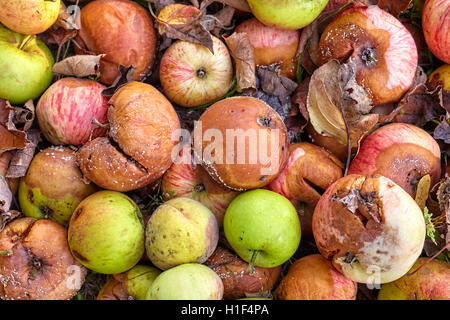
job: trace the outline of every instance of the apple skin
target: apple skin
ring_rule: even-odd
[[[2,0],[0,3],[0,22],[8,28],[16,32],[24,34],[36,34],[44,32],[56,22],[60,11],[60,0],[54,0],[50,1],[46,0]]]
[[[283,278],[274,292],[274,298],[278,300],[356,300],[357,288],[357,284],[353,281],[345,276],[335,269],[329,261],[319,254],[313,254],[301,258],[295,261],[289,268],[288,272]]]
[[[223,217],[227,208],[230,203],[239,193],[230,189],[223,187],[214,181],[202,167],[192,163],[191,146],[185,143],[180,150],[180,159],[186,159],[177,163],[173,163],[171,167],[165,172],[161,182],[161,191],[164,199],[167,200],[177,197],[188,197],[198,201],[210,209],[216,218],[220,229],[223,225]]]
[[[381,284],[394,281],[406,274],[422,252],[425,240],[426,228],[422,211],[412,197],[405,191],[391,180],[381,175],[367,176],[351,174],[338,180],[329,187],[316,205],[313,217],[313,232],[315,241],[320,253],[331,262],[336,269],[352,280],[360,283]],[[355,193],[359,196],[358,200],[352,202],[352,197]]]
[[[213,270],[203,264],[193,263],[185,263],[162,272],[153,282],[147,294],[147,300],[221,300],[223,296],[224,287],[221,279]]]
[[[40,40],[32,36],[27,40],[27,36],[11,31],[0,25],[0,98],[8,100],[13,104],[21,104],[30,99],[35,99],[39,97],[50,84],[53,78],[52,68],[54,61],[52,54],[46,45]]]
[[[280,75],[293,79],[296,77],[297,68],[296,56],[300,38],[300,31],[296,30],[285,30],[267,26],[265,25],[255,18],[253,18],[243,22],[235,28],[235,33],[246,33],[254,49],[255,65],[261,65],[268,66],[276,63],[280,63]]]
[[[146,232],[145,245],[147,254],[153,265],[162,270],[166,270],[175,266],[185,263],[203,263],[210,257],[216,248],[219,238],[219,230],[216,218],[210,210],[199,202],[195,200],[185,197],[179,197],[170,200],[160,205],[151,216],[146,227]]]
[[[277,178],[268,185],[266,189],[279,193],[291,201],[298,211],[301,224],[302,232],[302,237],[312,237],[312,215],[315,207],[321,196],[321,190],[326,190],[329,186],[343,175],[343,164],[334,156],[324,149],[309,143],[303,142],[290,145],[290,155],[287,164]]]
[[[160,70],[160,81],[164,94],[173,102],[184,107],[195,107],[215,101],[225,95],[231,87],[233,76],[233,68],[231,57],[225,44],[216,37],[212,37],[214,54],[207,48],[202,45],[180,40],[176,41],[167,49],[161,59]]]
[[[354,59],[356,64],[356,80],[358,84],[365,88],[374,105],[380,105],[400,100],[413,83],[416,73],[418,62],[418,54],[416,44],[411,34],[401,23],[398,19],[376,6],[368,6],[359,5],[347,9],[336,17],[324,30],[319,41],[319,62],[321,66],[334,58],[342,62],[350,58]]]
[[[425,39],[430,51],[439,59],[448,64],[450,64],[450,21],[449,17],[450,13],[450,3],[446,0],[427,0],[424,6],[422,16],[422,26]]]
[[[376,174],[380,174],[392,180],[415,198],[417,184],[421,178],[427,174],[430,174],[432,186],[439,181],[441,172],[441,163],[440,148],[435,139],[424,130],[416,126],[404,123],[393,123],[384,126],[376,130],[363,140],[359,152],[352,161],[348,173],[351,174],[360,174],[368,176]]]
[[[318,0],[314,1],[304,0],[286,0],[281,2],[278,0],[248,0],[248,3],[252,12],[257,19],[266,25],[276,27],[282,29],[286,29],[293,30],[300,29],[311,23],[322,11],[328,3],[328,0]]]
[[[157,18],[158,26],[158,31],[162,36],[166,31],[166,24],[175,25],[179,25],[187,23],[200,13],[199,9],[191,5],[180,4],[175,2],[174,4],[170,4],[164,7],[159,13]]]
[[[92,139],[106,134],[106,129],[99,127],[91,122],[95,119],[102,124],[107,123],[108,99],[101,94],[106,87],[99,83],[93,80],[68,77],[57,81],[50,86],[39,99],[36,109],[36,114],[40,129],[48,141],[55,145],[70,144],[80,146]]]
[[[93,271],[106,274],[120,273],[130,269],[138,263],[144,252],[144,227],[140,210],[133,200],[124,194],[114,191],[99,191],[86,198],[79,204],[71,218],[68,230],[68,240],[71,251],[75,258],[82,264]]]
[[[428,79],[428,85],[440,83],[442,86],[443,90],[448,91],[450,92],[450,64],[446,64],[439,67],[431,73]]]
[[[438,260],[435,259],[426,264],[423,268],[412,275],[405,275],[396,281],[385,284],[383,284],[378,294],[378,300],[450,300],[450,266],[447,262]],[[419,258],[408,273],[408,274],[412,273],[428,260],[428,258]]]
[[[269,190],[261,189],[255,189],[243,193],[237,196],[228,207],[224,217],[224,232],[227,240],[235,252],[246,262],[251,262],[252,256],[257,255],[253,265],[260,267],[269,268],[277,267],[287,261],[296,251],[300,243],[301,233],[301,228],[299,219],[295,208],[289,200],[279,194]]]
[[[29,216],[39,219],[48,218],[62,225],[67,227],[71,216],[78,204],[85,198],[99,189],[93,183],[87,184],[83,181],[82,174],[76,163],[75,156],[75,152],[66,147],[50,147],[41,151],[33,157],[29,167],[25,176],[20,179],[18,199],[20,207],[25,216]]]

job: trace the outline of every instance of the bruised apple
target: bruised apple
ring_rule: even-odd
[[[241,259],[235,254],[223,247],[218,247],[205,263],[205,264],[215,271],[221,278],[224,286],[224,292],[223,299],[230,300],[263,295],[268,295],[280,278],[281,274],[281,266],[270,268],[254,267],[253,273],[250,271],[249,264]]]
[[[288,157],[288,142],[286,126],[276,111],[261,100],[253,97],[238,96],[224,99],[213,104],[201,115],[194,129],[194,151],[195,161],[203,166],[203,167],[215,181],[225,187],[239,191],[264,187],[277,177],[285,165]]]
[[[431,187],[440,180],[441,164],[440,148],[436,141],[432,136],[422,129],[413,125],[402,123],[393,123],[384,126],[376,130],[363,140],[359,152],[352,161],[349,170],[349,174],[360,174],[369,176],[376,174],[382,175],[392,180],[406,191],[413,197],[415,197],[417,185],[422,177],[429,174],[431,178]]]
[[[345,10],[339,15],[326,27],[321,36],[319,44],[319,59],[321,66],[334,58],[342,62],[352,58],[356,64],[356,80],[358,84],[365,88],[368,95],[375,105],[379,105],[400,100],[413,83],[418,63],[418,53],[414,39],[409,31],[393,16],[376,6],[357,5]]]
[[[157,35],[151,15],[145,8],[135,2],[128,0],[96,0],[90,2],[81,9],[80,16],[80,28],[77,39],[77,43],[82,49],[75,47],[77,52],[89,51],[98,54],[107,54],[101,59],[100,68],[100,81],[108,86],[120,75],[118,68],[120,64],[126,67],[132,66],[136,69],[132,80],[141,80],[149,74],[154,64],[157,44]]]
[[[335,268],[353,281],[370,284],[380,284],[394,281],[406,274],[421,253],[424,245],[426,229],[423,215],[421,210],[415,201],[406,191],[389,179],[380,175],[367,176],[352,174],[339,179],[328,188],[317,204],[313,216],[312,224],[315,241],[320,253],[331,262]]]
[[[297,30],[285,30],[267,26],[262,23],[255,18],[253,18],[243,22],[235,28],[235,33],[246,33],[254,49],[254,54],[255,64],[267,66],[275,64],[280,64],[280,74],[291,79],[295,78],[297,70],[297,63],[296,61],[297,51],[300,39],[300,32]]]
[[[303,237],[312,237],[312,216],[316,204],[319,200],[323,192],[334,182],[342,177],[343,164],[334,156],[324,149],[309,143],[303,142],[290,145],[290,155],[287,164],[277,178],[268,185],[267,188],[282,195],[292,202],[296,208],[300,218]]]
[[[313,254],[301,258],[295,261],[289,268],[288,272],[283,278],[274,292],[274,298],[278,300],[356,300],[357,288],[357,284],[334,268],[330,261],[329,261],[319,254]]]
[[[17,219],[7,224],[0,234],[0,299],[5,300],[69,300],[77,293],[86,278],[87,270],[80,265],[71,254],[67,240],[67,230],[60,225],[50,220],[44,219],[39,220],[29,217]]]
[[[214,181],[204,169],[200,165],[196,165],[193,161],[191,153],[191,146],[188,144],[184,144],[180,151],[178,162],[174,162],[170,168],[165,173],[162,179],[161,186],[161,191],[165,200],[178,197],[188,197],[198,201],[210,209],[215,216],[220,228],[223,224],[223,216],[230,202],[236,197],[238,193],[230,189],[223,187]]]

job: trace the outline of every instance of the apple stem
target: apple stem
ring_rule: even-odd
[[[433,260],[446,249],[449,247],[450,243],[449,241],[445,246],[434,255],[426,261],[418,268],[413,272],[412,273],[408,273],[407,276],[411,276],[418,272],[420,270],[426,265]]]
[[[7,256],[11,256],[12,254],[13,253],[9,250],[0,250],[0,257]]]
[[[255,270],[255,264],[256,258],[258,254],[261,251],[257,250],[254,250],[252,254],[251,260],[249,264],[249,274],[253,274]]]
[[[22,41],[19,46],[18,48],[21,50],[22,49],[33,39],[35,38],[35,35],[27,35]]]

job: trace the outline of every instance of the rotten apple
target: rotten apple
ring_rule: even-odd
[[[435,139],[424,130],[416,126],[404,123],[391,123],[376,130],[363,140],[359,152],[352,161],[349,170],[349,174],[360,174],[368,176],[376,174],[382,175],[390,179],[400,186],[413,197],[415,197],[417,185],[422,177],[429,174],[431,179],[431,187],[440,180],[441,164],[440,148]]]
[[[41,131],[48,141],[55,145],[70,144],[80,146],[92,139],[106,134],[106,130],[99,125],[107,122],[107,112],[108,108],[107,99],[102,95],[102,91],[107,88],[99,83],[93,80],[68,77],[59,80],[52,84],[44,93],[40,98],[36,108],[36,115]],[[92,122],[97,120],[97,124]]]
[[[365,88],[368,95],[374,105],[379,105],[400,100],[413,83],[418,63],[418,54],[415,42],[409,31],[395,17],[376,6],[369,6],[357,5],[344,11],[339,15],[326,27],[321,36],[319,44],[319,59],[321,66],[334,58],[342,62],[351,59],[356,62],[356,80],[359,85]]]
[[[266,189],[279,193],[291,201],[296,208],[300,218],[303,237],[312,237],[312,216],[314,209],[322,194],[332,183],[342,177],[343,163],[325,149],[309,143],[303,142],[301,143],[291,144],[289,151],[290,155],[288,159],[287,164],[277,178],[268,185]]]
[[[330,261],[337,270],[356,282],[371,284],[380,284],[394,281],[406,274],[421,253],[424,245],[426,229],[422,211],[414,200],[406,191],[389,179],[380,175],[367,176],[352,174],[339,179],[328,188],[317,204],[313,216],[313,233],[317,247],[322,255]]]
[[[423,8],[422,17],[422,28],[426,42],[431,52],[439,59],[448,64],[450,64],[450,17],[449,19],[450,11],[450,2],[447,0],[427,0]]]
[[[162,197],[166,200],[177,197],[188,197],[198,201],[210,209],[215,216],[219,226],[221,228],[223,224],[223,216],[230,202],[236,197],[238,193],[230,189],[223,187],[214,181],[203,168],[203,167],[194,163],[191,153],[191,147],[188,143],[181,147],[179,158],[180,162],[174,162],[170,168],[165,173],[162,179],[161,186]]]
[[[289,266],[288,272],[283,278],[274,292],[274,298],[278,300],[356,300],[357,288],[357,284],[334,268],[330,261],[329,261],[319,254],[315,254],[302,257]]]
[[[297,51],[300,39],[300,30],[285,30],[267,26],[265,25],[255,18],[251,18],[238,25],[235,30],[236,33],[246,33],[254,49],[254,57],[256,66],[260,65],[269,66],[275,64],[280,64],[280,74],[291,79],[295,78],[297,71]]]
[[[5,300],[69,300],[77,293],[86,278],[87,270],[76,261],[70,252],[67,237],[67,230],[60,225],[50,220],[44,219],[39,220],[29,217],[16,219],[8,224],[0,234],[0,299]]]

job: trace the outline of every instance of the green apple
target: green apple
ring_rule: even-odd
[[[260,267],[269,268],[275,267],[280,265],[287,261],[296,251],[300,243],[301,235],[300,223],[296,209],[289,200],[277,193],[263,189],[256,189],[242,193],[237,196],[230,204],[226,211],[224,218],[224,231],[226,238],[236,253],[245,261]]]
[[[147,300],[221,300],[223,297],[224,287],[221,278],[211,269],[205,265],[194,263],[187,263],[172,268],[162,272],[153,282],[147,294]]]
[[[179,197],[170,200],[159,206],[151,216],[147,224],[146,231],[146,241],[145,243],[147,255],[153,264],[160,269],[165,270],[178,265],[191,262],[202,263],[206,261],[213,253],[217,245],[219,237],[219,230],[217,221],[215,216],[208,208],[198,201],[185,197]]]
[[[122,273],[134,267],[140,260],[144,252],[144,227],[142,215],[138,207],[131,198],[119,192],[106,190],[97,192],[84,199],[75,210],[70,221],[68,231],[68,242],[73,255],[84,266],[99,273],[108,274]]]
[[[19,104],[24,103],[28,100],[38,98],[50,84],[53,78],[52,67],[54,63],[54,59],[48,47],[40,40],[33,36],[20,34],[9,30],[0,24],[0,98],[9,100],[13,104]]]
[[[60,0],[0,0],[0,22],[12,30],[24,34],[36,34],[44,32],[56,22],[60,11]]]
[[[282,1],[278,0],[248,0],[248,3],[254,16],[265,25],[275,27],[281,29],[287,29],[291,30],[300,29],[311,23],[312,21],[316,19],[326,6],[329,0],[286,0]]]

